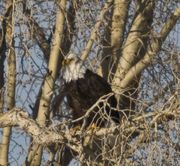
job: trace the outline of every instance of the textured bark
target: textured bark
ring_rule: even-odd
[[[42,94],[40,104],[40,109],[39,107],[40,112],[38,112],[38,115],[37,120],[41,125],[45,125],[45,122],[48,116],[48,110],[51,99],[51,98],[53,91],[55,81],[57,74],[58,71],[57,70],[59,63],[58,65],[59,60],[60,50],[59,46],[61,46],[63,32],[64,28],[64,24],[65,18],[63,13],[64,13],[65,6],[66,4],[66,0],[64,0],[60,2],[60,9],[58,13],[57,14],[56,20],[56,24],[54,36],[53,46],[51,49],[49,62],[48,67],[48,72],[46,76],[44,84],[42,88]]]
[[[3,19],[1,20],[2,26],[2,28],[0,30],[0,113],[3,112],[4,98],[4,81],[5,83],[4,76],[4,65],[6,48],[6,43],[5,39],[6,31],[6,23],[5,19]]]
[[[97,19],[96,23],[94,27],[91,32],[89,39],[86,45],[86,47],[82,53],[81,59],[84,60],[87,58],[90,52],[94,42],[97,36],[97,33],[100,27],[100,26],[104,19],[104,16],[109,9],[112,4],[113,4],[113,0],[108,0],[105,4],[98,18]]]
[[[129,137],[135,133],[139,135],[139,136],[147,130],[147,126],[142,124],[146,124],[146,119],[153,118],[149,125],[154,131],[154,124],[162,124],[166,121],[174,119],[178,119],[180,116],[178,108],[179,106],[179,102],[177,98],[178,93],[175,93],[172,97],[168,104],[173,103],[172,105],[168,105],[168,108],[164,107],[164,109],[160,111],[150,112],[140,114],[132,119],[131,123],[125,123],[121,126],[117,126],[109,128],[98,128],[92,132],[92,129],[90,129],[85,131],[77,130],[78,131],[63,129],[58,132],[53,130],[53,126],[45,127],[41,127],[37,122],[30,118],[27,112],[19,108],[14,108],[8,112],[0,114],[0,127],[8,127],[17,126],[23,130],[31,136],[37,144],[37,146],[43,145],[44,146],[50,145],[53,143],[59,143],[65,145],[77,154],[84,153],[84,160],[80,161],[83,163],[88,162],[92,163],[97,164],[97,157],[102,158],[97,156],[95,152],[97,151],[97,145],[96,146],[89,141],[96,139],[96,143],[99,142],[98,147],[101,152],[101,146],[102,142],[106,144],[106,141],[110,141],[110,137],[117,136],[117,133],[121,135],[123,130],[123,137],[127,136]],[[84,134],[84,142],[82,146],[81,135]],[[104,163],[108,163],[108,161],[99,161],[99,162]],[[32,165],[32,163],[26,163],[26,165]],[[128,151],[130,156],[132,152]],[[110,143],[115,144],[115,141]],[[107,148],[111,148],[108,145]],[[133,148],[129,150],[135,150]],[[113,163],[113,161],[109,161],[109,162]],[[95,104],[93,107],[97,106]],[[146,139],[145,137],[142,141]],[[136,126],[133,124],[136,123]],[[120,142],[116,142],[118,144]],[[89,159],[93,159],[89,161]],[[108,154],[103,154],[106,155]]]
[[[132,67],[131,68],[126,75],[119,85],[119,91],[121,91],[125,88],[132,82],[134,77],[138,76],[143,70],[144,69],[150,64],[154,57],[155,56],[157,55],[161,48],[161,47],[167,36],[174,27],[174,26],[179,18],[180,18],[180,8],[177,8],[174,13],[171,14],[170,18],[166,21],[159,34],[159,35],[151,39],[150,44],[144,57],[136,64]]]
[[[0,115],[0,125],[1,127],[5,127],[18,126],[28,133],[29,135],[33,137],[35,143],[39,144],[40,145],[45,145],[51,144],[56,142],[58,143],[62,143],[67,142],[68,138],[72,137],[72,135],[68,134],[68,132],[65,134],[66,131],[63,131],[58,133],[52,130],[54,129],[50,127],[49,128],[45,127],[41,127],[35,120],[31,119],[27,112],[24,111],[20,108],[13,108],[8,112],[1,114]],[[74,150],[76,149],[78,152],[78,147],[75,147]],[[68,135],[65,138],[64,135]],[[74,146],[70,147],[73,148],[73,147]]]
[[[120,57],[113,81],[113,87],[114,91],[118,93],[119,84],[126,74],[129,69],[142,57],[143,57],[143,53],[142,49],[146,50],[144,49],[147,47],[147,43],[148,39],[153,16],[154,1],[148,0],[148,1],[140,3],[140,6],[138,10],[137,8],[136,14],[127,38],[125,43],[123,47],[121,59]]]
[[[111,82],[111,80],[115,71],[121,52],[121,48],[123,41],[124,37],[125,27],[127,19],[128,14],[128,10],[130,2],[129,0],[115,0],[113,4],[113,8],[112,19],[111,19],[109,24],[111,24],[109,28],[108,26],[106,29],[106,33],[105,42],[104,40],[105,47],[103,50],[102,59],[103,57],[102,67],[103,77],[110,82]]]
[[[62,40],[64,40],[61,43],[61,48],[59,54],[60,54],[59,61],[58,63],[61,64],[61,62],[64,54],[65,56],[69,51],[71,46],[73,34],[75,26],[74,23],[75,25],[74,19],[75,21],[75,10],[73,6],[73,3],[71,3],[68,9],[68,12],[66,13],[64,12],[66,19],[66,23],[64,26],[64,30],[63,35],[61,35]],[[47,63],[49,62],[50,46],[50,40],[47,41],[45,38],[45,34],[43,32],[42,28],[39,27],[37,23],[33,20],[35,28],[34,29],[36,35],[34,37],[37,41],[39,46],[43,52],[44,55],[47,62]],[[32,108],[33,112],[33,118],[36,119],[38,114],[40,101],[42,93],[42,89],[40,89],[37,98],[34,108]],[[32,153],[34,152],[38,149],[40,149],[41,148],[37,145],[34,145],[33,149],[30,149],[30,154],[34,154],[30,156],[29,156],[26,162],[26,164],[32,164],[28,162],[31,162],[33,158],[33,156],[41,152],[36,152],[36,154]],[[54,113],[58,111],[58,105],[62,104],[61,103],[59,100],[56,104],[57,106],[57,108],[52,110]],[[61,66],[59,65],[58,65],[56,70],[59,71]],[[40,36],[38,33],[40,30]],[[42,86],[44,83],[43,81]],[[36,159],[39,160],[41,159]]]
[[[33,140],[40,145],[47,145],[53,143],[65,143],[76,152],[79,152],[80,148],[79,146],[78,148],[78,142],[74,142],[72,141],[77,141],[75,136],[73,132],[72,132],[65,130],[61,130],[58,134],[55,130],[54,132],[52,126],[46,127],[41,127],[35,120],[31,119],[27,112],[28,111],[25,111],[20,108],[15,108],[15,107],[8,112],[0,114],[0,126],[1,128],[6,127],[15,127],[17,126],[22,129],[35,139]],[[147,118],[153,117],[153,121],[149,124],[153,126],[156,122],[160,123],[162,123],[158,120],[164,117],[162,116],[172,116],[177,119],[180,115],[178,109],[178,99],[174,104],[172,108],[170,109],[167,108],[162,111],[156,112],[151,112],[141,115],[138,116],[132,119],[133,123],[135,121],[140,123],[142,119]],[[107,128],[100,128],[94,131],[93,135],[94,134],[97,136],[102,136],[108,134],[113,134],[117,132],[118,126],[113,126],[115,127]],[[131,124],[127,124],[127,130],[125,131],[130,132],[137,128]],[[89,130],[83,131],[86,132],[87,137],[92,134],[92,132],[90,128]],[[76,135],[80,135],[82,134],[80,130],[77,130],[75,133]],[[145,126],[141,126],[140,125],[141,129],[145,129],[147,127]],[[173,96],[174,98],[177,94],[177,93]],[[65,141],[69,140],[69,142]]]
[[[64,27],[64,30],[62,38],[60,53],[59,62],[57,63],[61,64],[63,57],[63,55],[65,55],[69,52],[72,42],[72,38],[74,34],[75,28],[75,11],[73,1],[69,6],[68,10],[65,14],[66,20]],[[43,54],[48,64],[49,61],[50,47],[51,40],[46,41],[45,35],[43,31],[35,21],[36,20],[33,20],[35,28],[34,29],[36,35],[34,35],[34,37],[37,41],[39,46],[43,52]],[[40,98],[42,94],[42,90],[41,88],[38,94],[36,102],[33,108],[32,107],[33,113],[33,118],[36,119],[37,117],[39,107],[40,99]],[[57,106],[56,108],[62,103],[57,100],[56,99],[57,103],[54,104]],[[58,65],[57,67],[57,71],[60,71],[61,65]],[[53,109],[54,112],[56,112],[59,110],[57,109]],[[38,32],[40,31],[40,37],[38,33]],[[42,82],[42,86],[44,83],[45,82]],[[51,37],[48,39],[52,39]]]
[[[13,108],[15,103],[15,96],[16,78],[16,58],[14,49],[13,32],[13,27],[14,25],[12,17],[13,9],[12,5],[13,6],[12,1],[10,1],[6,3],[6,11],[7,9],[5,25],[6,29],[5,36],[6,41],[8,50],[7,51],[7,62],[8,74],[7,91],[6,102],[8,110]],[[2,141],[0,147],[1,148],[0,155],[0,165],[8,165],[8,156],[10,139],[11,129],[10,127],[7,127],[3,129]]]
[[[54,36],[53,45],[50,52],[50,55],[48,67],[48,72],[46,75],[45,79],[44,84],[42,87],[42,94],[40,100],[39,109],[37,119],[38,123],[42,126],[44,126],[45,125],[49,115],[49,108],[52,94],[53,94],[54,87],[55,81],[58,72],[57,68],[58,69],[59,64],[58,64],[60,56],[60,47],[62,43],[62,41],[64,26],[65,17],[64,16],[64,10],[66,6],[66,0],[61,0],[63,1],[59,1],[59,11],[57,12],[56,21],[55,31]],[[39,145],[35,144],[30,148],[30,152],[28,157],[27,162],[30,163],[35,166],[40,164],[41,163],[42,151],[43,150],[42,146],[37,146]]]
[[[119,60],[117,62],[117,66],[112,83],[112,87],[114,91],[118,94],[120,93],[120,86],[119,86],[122,80],[125,76],[129,69],[141,59],[144,55],[147,47],[150,34],[153,15],[154,4],[155,2],[151,0],[147,0],[149,1],[139,1],[139,5],[137,5],[137,8],[136,13],[132,22],[132,24],[126,40],[122,48],[122,53],[119,51],[122,55],[121,55]],[[120,105],[121,109],[128,109],[132,110],[135,109],[135,99],[137,99],[138,93],[138,89],[140,77],[140,75],[136,75],[133,80],[133,83],[124,89],[123,94],[123,96],[121,96]]]
[[[30,10],[27,9],[25,12],[26,16],[28,17],[30,21],[31,27],[29,27],[29,28],[32,32],[31,33],[34,39],[34,41],[35,39],[40,48],[43,53],[45,60],[48,62],[50,51],[50,41],[47,40],[45,36],[45,34],[43,30],[43,27],[42,29],[30,14]],[[32,26],[33,27],[32,31],[31,29]]]
[[[31,45],[40,47],[36,51],[42,51],[42,55],[41,60],[48,64],[48,70],[37,99],[32,99],[32,101],[37,103],[31,107],[35,114],[32,119],[27,113],[29,110],[24,110],[13,107],[14,103],[16,71],[19,78],[19,74],[16,70],[12,32],[13,24],[10,16],[12,8],[6,12],[6,17],[0,17],[3,20],[1,26],[3,32],[0,37],[0,70],[0,87],[7,87],[6,91],[8,96],[4,96],[5,106],[0,98],[0,106],[3,110],[10,109],[4,113],[0,110],[0,128],[3,128],[2,144],[0,147],[0,165],[8,165],[8,157],[14,155],[13,151],[8,152],[10,127],[18,127],[28,134],[33,139],[30,144],[29,155],[23,165],[42,165],[41,161],[42,153],[47,152],[49,158],[46,165],[68,165],[71,159],[76,159],[83,165],[136,165],[140,163],[136,155],[145,145],[149,148],[144,150],[149,152],[145,158],[140,159],[144,163],[148,156],[152,157],[152,161],[152,165],[159,165],[153,163],[153,156],[149,155],[157,150],[150,150],[149,145],[153,144],[158,147],[159,141],[171,148],[175,151],[171,161],[176,162],[179,146],[177,142],[168,137],[171,137],[171,131],[176,132],[176,125],[180,117],[178,91],[178,56],[179,54],[178,41],[171,43],[165,38],[171,33],[177,31],[172,29],[180,18],[180,7],[168,18],[170,13],[164,13],[163,18],[158,20],[159,13],[171,10],[166,5],[162,11],[158,12],[158,7],[162,7],[163,2],[159,1],[160,5],[155,7],[156,10],[153,25],[160,27],[160,23],[165,22],[163,26],[156,33],[151,26],[153,15],[153,1],[149,0],[125,1],[125,0],[101,1],[105,5],[96,22],[86,48],[82,54],[82,59],[86,59],[90,55],[94,55],[101,45],[92,50],[90,49],[97,44],[98,33],[102,34],[105,24],[103,24],[104,20],[112,14],[112,18],[109,22],[108,37],[107,44],[108,48],[103,50],[103,56],[111,55],[110,59],[103,63],[104,77],[108,78],[109,72],[106,65],[112,66],[112,71],[116,71],[116,76],[113,81],[113,87],[119,98],[120,104],[118,111],[125,113],[126,109],[136,113],[131,116],[124,116],[120,124],[101,128],[93,125],[86,129],[82,124],[81,129],[72,127],[73,122],[69,119],[64,123],[49,118],[49,109],[56,114],[56,111],[62,111],[58,118],[64,118],[65,112],[67,108],[64,108],[64,97],[61,84],[57,78],[60,67],[60,60],[69,52],[70,47],[76,51],[79,51],[79,41],[85,44],[84,33],[79,38],[78,33],[86,29],[80,27],[86,26],[87,20],[81,20],[74,32],[74,20],[78,22],[80,12],[92,12],[91,18],[95,18],[94,9],[89,10],[87,5],[92,6],[91,1],[67,1],[66,10],[61,10],[57,15],[57,20],[53,34],[54,43],[46,39],[46,31],[38,25],[31,17],[33,26],[33,38],[36,42]],[[169,149],[163,147],[157,152],[162,152],[159,163],[168,165],[163,158],[169,155],[162,151]],[[152,67],[148,68],[146,72],[142,74],[143,79],[139,86],[139,81],[142,71],[147,68],[152,63]],[[28,83],[33,88],[26,93],[30,93],[38,89],[34,83]],[[39,79],[40,69],[38,74],[32,71],[32,78]],[[17,52],[21,50],[25,37],[17,48],[15,48]],[[86,116],[80,117],[80,119],[86,118],[92,110],[90,108],[87,112]],[[8,62],[6,68],[3,68],[4,57]],[[118,66],[118,71],[113,65],[112,60],[116,61]],[[6,77],[3,77],[3,70],[8,71]],[[30,103],[27,98],[25,102],[25,108]],[[14,162],[21,155],[15,154]],[[35,2],[38,8],[41,8],[40,2]],[[17,80],[17,86],[25,80]],[[77,4],[82,7],[82,11],[76,8]],[[21,27],[21,22],[16,22],[17,27]],[[55,15],[51,15],[53,19],[48,22],[53,23]],[[61,4],[66,2],[66,0],[58,0]],[[26,90],[27,87],[20,85],[21,89]],[[138,105],[134,111],[134,101]],[[38,20],[43,21],[40,13]],[[24,37],[22,32],[17,38]],[[75,6],[69,6],[71,2],[75,3]],[[20,101],[18,97],[15,101],[19,104]],[[56,87],[54,89],[54,81],[57,81]],[[16,147],[20,149],[21,141]],[[43,12],[48,8],[41,7]],[[8,79],[5,85],[3,78]],[[137,87],[143,88],[137,92]],[[73,9],[77,9],[77,16]],[[171,34],[168,39],[173,40]],[[32,58],[29,53],[27,58]],[[97,107],[96,102],[92,107]],[[19,7],[14,4],[16,10]],[[131,18],[127,18],[128,12]],[[157,80],[157,86],[153,83]],[[72,38],[74,43],[71,46]],[[152,87],[151,91],[146,90]],[[19,89],[16,90],[19,96]],[[154,157],[159,159],[159,155]],[[138,100],[136,97],[139,92]],[[165,50],[160,47],[164,46]],[[133,7],[137,7],[136,11]],[[151,159],[148,160],[150,164]]]

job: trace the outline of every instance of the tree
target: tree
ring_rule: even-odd
[[[180,3],[176,0],[172,1],[164,0],[116,0],[98,1],[74,0],[18,1],[7,0],[0,2],[1,15],[0,20],[0,115],[1,138],[0,151],[0,165],[64,165],[68,165],[73,159],[84,165],[179,165],[179,127],[178,123],[180,115],[179,94],[179,58],[180,50],[178,46],[179,42],[179,35]],[[111,84],[118,101],[118,111],[122,113],[121,124],[102,128],[84,128],[76,129],[72,127],[71,111],[64,98],[60,72],[62,59],[70,51],[78,54],[87,64],[89,68],[103,77]],[[95,104],[102,100],[106,105],[106,101],[101,98]],[[91,108],[86,112],[91,112]]]

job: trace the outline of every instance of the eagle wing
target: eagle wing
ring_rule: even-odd
[[[68,102],[71,108],[73,109],[74,113],[74,119],[78,118],[84,115],[87,110],[93,105],[96,103],[99,98],[112,92],[111,86],[109,85],[107,81],[95,73],[87,69],[86,74],[85,72],[84,78],[80,78],[77,80],[71,81],[67,86],[68,94],[67,96]],[[115,95],[111,95],[107,100],[110,107],[105,107],[106,110],[105,111],[110,115],[113,120],[117,122],[119,119],[119,113],[111,108],[115,108],[117,104],[116,99],[114,96]],[[93,114],[89,117],[89,121],[91,121],[91,120],[95,114]],[[98,112],[98,108],[97,107],[94,111],[94,112]],[[100,105],[102,106],[102,101]]]

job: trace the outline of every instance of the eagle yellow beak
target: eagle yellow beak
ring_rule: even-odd
[[[73,59],[64,59],[62,62],[62,67],[66,67],[65,66],[70,64]]]
[[[62,65],[63,68],[66,64],[66,59],[63,59],[61,66]]]

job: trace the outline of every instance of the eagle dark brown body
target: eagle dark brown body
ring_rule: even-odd
[[[109,122],[111,118],[116,123],[120,122],[119,121],[119,114],[117,110],[116,110],[112,108],[116,108],[117,104],[116,99],[109,84],[101,77],[95,73],[87,69],[84,75],[84,78],[80,78],[76,80],[70,80],[72,81],[66,83],[65,88],[66,86],[66,93],[67,101],[70,107],[72,108],[73,112],[73,119],[77,119],[84,116],[89,109],[98,101],[99,101],[97,105],[91,110],[86,120],[86,125],[88,126],[93,123],[94,123],[99,126],[104,126],[108,120]],[[101,101],[99,100],[102,96],[106,96],[106,97],[102,98],[107,101]],[[77,124],[82,124],[82,120],[79,121],[75,123]]]

